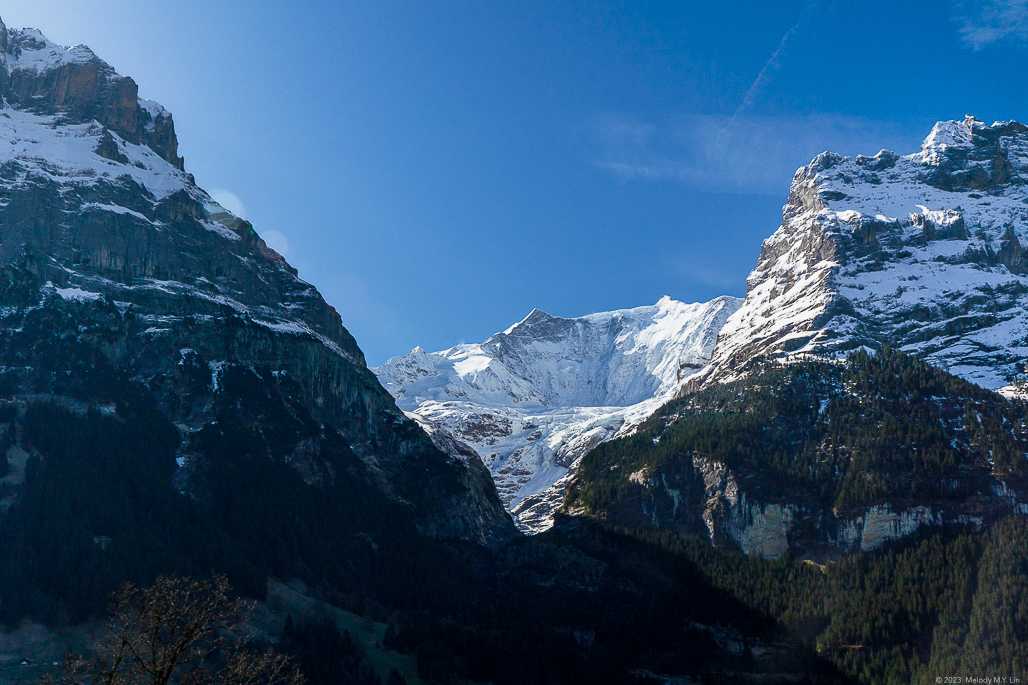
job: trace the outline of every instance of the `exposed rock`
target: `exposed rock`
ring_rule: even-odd
[[[694,456],[691,464],[702,474],[707,502],[702,516],[713,544],[732,542],[749,555],[757,555],[771,559],[779,557],[789,550],[788,535],[795,516],[796,506],[777,504],[763,505],[748,499],[745,493],[740,492],[735,475],[722,464],[704,457]]]
[[[481,462],[481,457],[470,445],[457,439],[440,424],[429,421],[422,416],[412,412],[403,412],[407,417],[417,423],[430,437],[434,445],[442,452],[453,457],[474,462]]]
[[[913,225],[921,230],[924,242],[926,243],[933,240],[964,240],[968,238],[964,221],[960,212],[949,210],[944,210],[940,212],[931,212],[927,210],[910,216]]]
[[[964,121],[955,127],[951,121],[942,127],[938,124],[922,147],[922,152],[935,168],[927,174],[928,182],[940,189],[951,191],[972,190],[997,190],[999,186],[1009,184],[1014,169],[1008,158],[1008,151],[1000,139],[1026,133],[1028,128],[1017,122],[999,122],[990,126],[968,114]]]
[[[500,545],[516,533],[487,471],[476,458],[454,458],[438,450],[424,432],[401,412],[367,367],[362,352],[332,307],[259,237],[253,226],[220,207],[182,171],[171,116],[155,103],[138,100],[134,81],[118,75],[85,47],[60,48],[33,30],[9,31],[10,43],[3,57],[3,92],[8,104],[0,121],[0,296],[0,341],[9,394],[68,396],[67,381],[37,371],[53,361],[43,353],[47,337],[76,342],[71,377],[91,365],[110,365],[152,394],[159,407],[183,430],[183,455],[196,455],[192,437],[214,422],[224,390],[221,381],[229,373],[269,395],[301,404],[321,426],[319,436],[339,432],[365,465],[371,481],[391,497],[412,507],[424,534]],[[302,442],[287,458],[313,487],[332,475],[320,469],[316,442]],[[203,491],[183,465],[182,488]],[[25,340],[32,329],[39,339]]]
[[[855,160],[856,164],[862,166],[866,169],[872,171],[882,171],[893,168],[899,160],[900,156],[893,152],[883,149],[873,157],[869,158],[862,155],[858,155]]]
[[[962,122],[938,122],[918,152],[903,157],[883,151],[873,158],[860,157],[855,161],[825,152],[796,172],[780,228],[764,242],[758,262],[748,279],[745,304],[721,329],[710,366],[693,378],[687,390],[735,378],[752,358],[816,354],[840,355],[857,348],[887,342],[894,347],[920,355],[988,388],[1004,387],[1028,360],[1028,305],[1023,296],[1028,287],[1021,241],[1028,230],[1028,127],[1016,122],[983,123],[970,116]]]
[[[736,540],[747,555],[758,555],[772,560],[786,553],[789,549],[788,535],[794,520],[794,508],[788,505],[772,504],[764,506],[754,503],[747,503],[744,494],[740,499],[742,513],[734,522],[737,527]]]
[[[123,164],[128,164],[129,160],[120,150],[117,142],[107,129],[105,129],[95,150],[96,154],[106,159]]]
[[[1025,273],[1025,262],[1022,247],[1012,225],[1009,225],[1002,239],[1001,247],[997,254],[997,261],[1007,267],[1008,270],[1011,274],[1018,275]]]
[[[869,551],[877,548],[889,540],[905,537],[924,525],[941,525],[943,521],[942,512],[933,512],[932,507],[921,505],[894,512],[891,504],[871,506],[862,516],[840,521],[839,543],[844,549],[851,550],[859,545],[860,551]],[[970,520],[966,515],[956,517],[958,522]],[[980,516],[978,520],[979,526],[981,522]]]

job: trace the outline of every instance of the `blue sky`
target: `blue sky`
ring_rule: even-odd
[[[7,0],[0,14],[9,27],[34,26],[61,44],[84,43],[173,112],[187,168],[207,190],[239,200],[243,213],[336,308],[374,366],[417,345],[432,350],[480,340],[524,317],[534,306],[563,317],[654,303],[663,294],[688,302],[741,294],[762,242],[777,226],[793,172],[822,150],[871,155],[883,148],[912,153],[937,119],[1028,119],[1028,0],[882,2],[863,0],[752,2],[375,2],[304,1]]]

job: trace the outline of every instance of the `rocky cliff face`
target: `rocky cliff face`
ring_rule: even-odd
[[[710,368],[700,383],[718,382],[738,377],[737,370],[757,356],[787,357],[803,353],[835,354],[884,341],[907,351],[926,355],[927,360],[991,389],[1006,386],[1028,358],[1028,308],[1023,242],[1028,238],[1028,127],[1013,121],[987,125],[970,116],[963,121],[938,122],[919,151],[905,157],[884,150],[873,157],[850,158],[824,152],[796,173],[779,229],[764,242],[758,263],[749,277],[745,303],[720,332]]]
[[[113,68],[98,58],[88,47],[80,45],[69,48],[53,44],[36,29],[9,30],[0,21],[0,50],[4,68],[0,81],[0,88],[8,104],[18,109],[40,115],[54,115],[63,123],[97,123],[133,144],[147,146],[161,158],[181,170],[184,162],[177,154],[177,142],[171,115],[157,103],[139,100],[137,86],[133,79],[117,74]]]
[[[808,493],[798,488],[791,498],[769,497],[758,484],[740,489],[738,481],[753,475],[741,476],[724,464],[704,457],[693,456],[691,460],[640,473],[634,480],[640,487],[636,495],[604,515],[613,523],[649,528],[664,528],[706,537],[716,546],[739,550],[748,555],[774,559],[790,551],[798,556],[822,562],[838,555],[877,549],[887,542],[908,536],[925,526],[964,525],[980,528],[1009,512],[1028,514],[1028,497],[1012,489],[1002,480],[983,480],[975,497],[958,503],[947,499],[920,504],[915,500],[904,499],[845,510],[827,509],[812,503]]]
[[[225,402],[225,376],[240,370],[252,371],[264,393],[299,403],[319,423],[318,435],[289,446],[290,453],[270,456],[290,460],[309,475],[318,473],[318,450],[326,435],[339,432],[362,461],[372,482],[394,499],[410,504],[424,534],[495,544],[515,534],[487,472],[476,462],[443,455],[416,424],[405,416],[367,368],[361,351],[333,308],[260,238],[254,227],[223,209],[184,172],[171,116],[158,104],[138,99],[135,82],[118,74],[85,47],[58,47],[33,30],[10,30],[0,24],[0,91],[7,105],[0,111],[0,350],[4,358],[7,395],[29,397],[43,393],[96,403],[106,394],[74,380],[81,367],[105,363],[150,395],[181,430],[181,487],[202,490],[202,483],[190,482],[204,457],[195,437],[214,423],[219,401]],[[75,350],[59,364],[49,358],[55,340],[67,341]]]
[[[680,384],[706,366],[718,330],[739,305],[738,298],[722,297],[707,303],[684,304],[665,297],[653,306],[566,319],[535,310],[525,319],[481,344],[463,345],[430,355],[419,348],[374,370],[401,408],[415,413],[476,451],[492,473],[502,498],[524,531],[537,532],[548,528],[583,455],[605,440],[628,434],[673,394]]]
[[[709,538],[713,544],[742,550],[745,554],[774,558],[789,552],[818,561],[857,551],[869,551],[928,526],[985,526],[1010,513],[1028,514],[1028,449],[1025,406],[899,353],[885,349],[877,358],[862,352],[843,362],[815,360],[780,366],[767,362],[745,369],[745,379],[711,387],[666,404],[640,427],[636,436],[607,443],[585,457],[577,481],[571,485],[571,503],[583,512],[625,527],[666,529]]]

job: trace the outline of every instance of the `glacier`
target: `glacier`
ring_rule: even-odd
[[[441,431],[476,451],[492,474],[501,498],[523,531],[533,533],[548,529],[582,457],[600,442],[628,434],[672,396],[682,384],[706,367],[720,328],[743,301],[726,295],[705,303],[686,304],[664,296],[654,305],[568,318],[554,317],[536,308],[523,320],[479,344],[466,344],[430,354],[418,347],[403,356],[393,358],[373,371],[401,408],[424,421],[437,436]]]

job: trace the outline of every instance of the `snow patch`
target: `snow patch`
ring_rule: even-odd
[[[65,300],[84,302],[93,302],[99,300],[104,296],[100,293],[85,291],[79,288],[54,288],[55,292]]]

